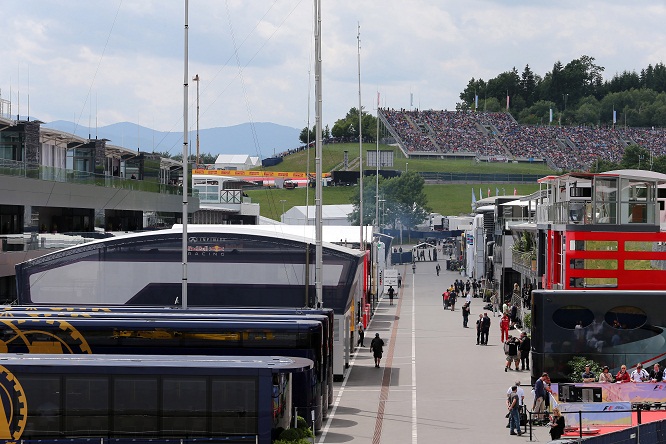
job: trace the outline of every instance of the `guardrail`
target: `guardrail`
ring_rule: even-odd
[[[143,191],[164,194],[182,195],[182,189],[180,186],[163,184],[156,182],[145,180],[130,179],[102,174],[98,174],[81,171],[43,166],[35,163],[22,162],[4,159],[0,159],[0,175],[29,178],[53,182],[72,183],[86,185],[100,186],[110,188],[129,189],[137,191]]]
[[[463,173],[441,172],[419,172],[418,174],[425,180],[444,182],[473,182],[492,183],[496,182],[513,183],[532,183],[536,184],[538,179],[544,176],[540,175],[532,174],[491,173]]]

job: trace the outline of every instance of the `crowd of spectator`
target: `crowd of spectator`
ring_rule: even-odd
[[[666,129],[610,127],[540,125],[522,125],[517,123],[509,113],[485,113],[466,111],[414,111],[382,109],[382,113],[407,152],[439,152],[443,154],[472,153],[481,157],[545,160],[555,167],[567,170],[588,170],[598,158],[618,163],[623,156],[625,146],[637,144],[649,150],[656,156],[666,154]]]

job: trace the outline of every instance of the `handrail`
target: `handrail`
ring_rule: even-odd
[[[36,179],[45,181],[100,186],[108,188],[128,189],[136,191],[143,191],[163,194],[182,195],[182,189],[180,186],[164,184],[156,182],[145,180],[128,179],[110,175],[93,173],[82,171],[44,166],[36,163],[23,162],[5,159],[0,159],[0,175]]]

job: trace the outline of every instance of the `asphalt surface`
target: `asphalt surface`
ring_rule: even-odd
[[[356,349],[352,357],[351,366],[343,382],[335,384],[334,405],[316,441],[320,443],[383,443],[387,444],[446,443],[513,443],[530,441],[529,433],[520,436],[510,436],[507,426],[506,390],[519,380],[525,391],[525,403],[530,409],[533,401],[529,371],[504,371],[505,357],[500,339],[499,318],[489,313],[492,322],[488,346],[476,346],[475,321],[485,305],[480,297],[472,300],[469,328],[463,328],[461,308],[464,298],[459,299],[453,312],[444,309],[441,294],[456,278],[461,278],[460,273],[441,269],[440,277],[436,275],[435,262],[417,262],[416,274],[412,273],[411,264],[395,266],[403,276],[403,284],[391,307],[387,296],[381,300],[365,335],[365,347]],[[375,368],[369,345],[376,332],[386,343],[380,368]],[[534,427],[533,442],[550,442],[548,427]]]

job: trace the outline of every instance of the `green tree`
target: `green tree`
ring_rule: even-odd
[[[300,139],[301,143],[306,144],[309,142],[314,142],[316,137],[316,125],[313,125],[312,129],[309,132],[307,127],[304,127],[301,132],[299,136],[299,141]]]
[[[599,101],[593,96],[587,96],[581,100],[578,108],[574,114],[574,118],[577,123],[581,124],[598,125],[600,120],[600,113],[601,107]]]
[[[375,218],[376,198],[376,176],[364,177],[363,198],[363,216],[364,225],[373,224]],[[357,191],[350,199],[350,201],[353,205],[353,211],[348,215],[348,219],[352,225],[359,225],[359,221],[360,199]],[[379,179],[380,189],[381,191],[384,180],[380,175]]]
[[[521,76],[520,85],[520,89],[521,95],[524,100],[527,107],[531,106],[535,103],[535,99],[537,87],[537,83],[540,82],[540,78],[534,74],[528,65],[526,65]]]
[[[650,154],[648,150],[637,145],[631,145],[625,148],[624,154],[620,163],[620,167],[626,169],[648,169],[649,167]]]
[[[551,101],[544,101],[542,100],[535,103],[531,106],[522,110],[519,114],[518,120],[522,123],[527,124],[548,124],[550,121],[550,111],[556,112],[556,104]]]
[[[385,221],[399,221],[403,227],[409,229],[423,222],[431,211],[424,190],[425,181],[417,172],[409,172],[396,177],[384,180],[380,177],[379,188],[379,195],[384,201]],[[375,193],[376,181],[374,176],[369,176],[364,182],[364,207],[363,211],[365,224],[372,223],[375,217]],[[354,225],[359,224],[359,197],[358,192],[351,199],[354,208],[348,219]]]
[[[336,121],[331,131],[332,137],[341,138],[348,140],[358,140],[359,134],[359,114],[357,108],[351,108],[345,117]],[[377,122],[375,117],[364,111],[363,110],[361,119],[363,140],[365,142],[372,142],[376,141],[377,132],[376,127]]]

